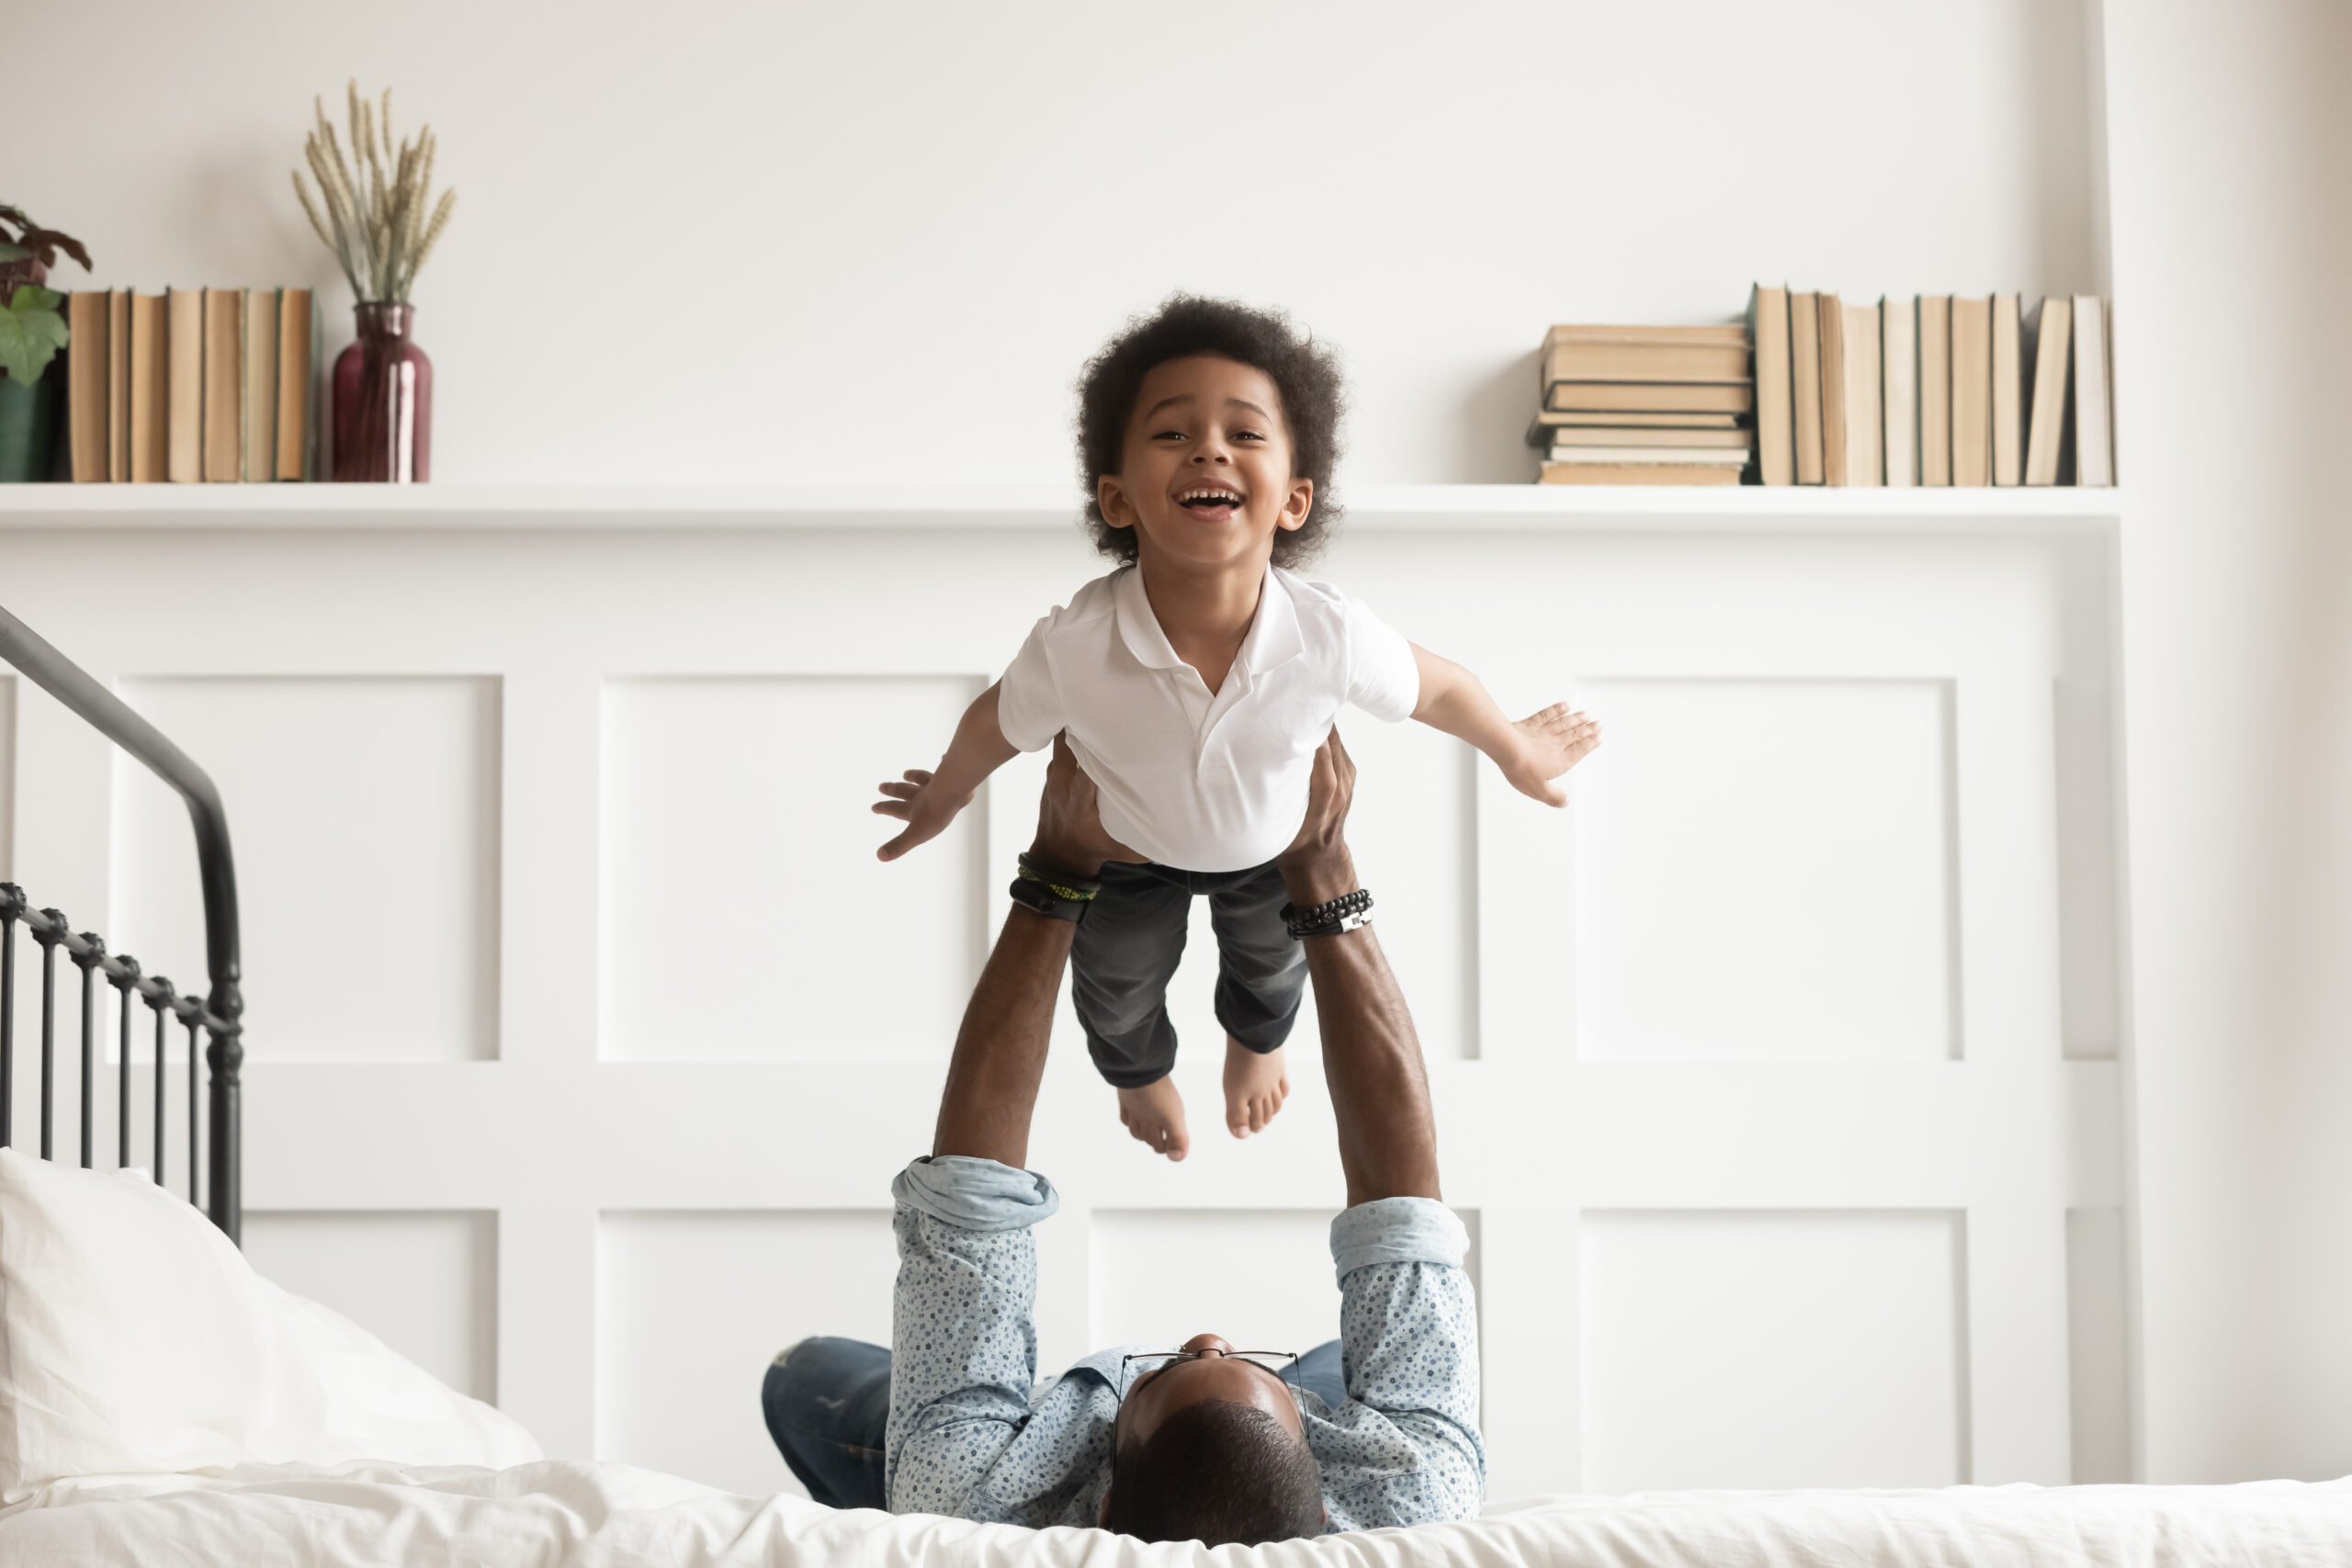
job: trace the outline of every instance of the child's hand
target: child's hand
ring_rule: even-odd
[[[958,798],[933,788],[932,771],[909,769],[903,776],[908,783],[886,782],[877,786],[888,798],[873,804],[872,811],[906,821],[906,829],[877,850],[877,857],[887,863],[941,833],[974,797],[974,791],[966,791]]]
[[[1512,725],[1518,738],[1518,756],[1503,764],[1503,771],[1512,785],[1522,793],[1554,807],[1565,807],[1568,796],[1554,781],[1600,744],[1599,722],[1580,711],[1571,712],[1565,702],[1554,705]]]

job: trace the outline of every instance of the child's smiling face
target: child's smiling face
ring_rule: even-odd
[[[1266,564],[1276,531],[1303,526],[1312,505],[1313,481],[1293,478],[1289,434],[1275,384],[1263,371],[1220,355],[1197,355],[1157,364],[1145,376],[1126,428],[1121,473],[1098,478],[1098,499],[1106,523],[1136,531],[1139,558],[1201,568]],[[1185,504],[1188,492],[1221,487],[1239,496],[1238,505]]]

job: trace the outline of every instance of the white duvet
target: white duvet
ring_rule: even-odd
[[[9,1568],[120,1568],[158,1563],[322,1568],[366,1564],[662,1564],[683,1568],[837,1564],[1010,1564],[1129,1568],[1197,1562],[1283,1568],[1558,1563],[1604,1568],[2129,1568],[2216,1564],[2340,1568],[2352,1563],[2352,1480],[2205,1486],[1959,1487],[1928,1490],[1652,1493],[1623,1497],[1560,1496],[1493,1506],[1478,1520],[1249,1548],[1150,1545],[1083,1529],[1033,1530],[929,1517],[833,1510],[795,1496],[743,1497],[629,1465],[548,1460],[500,1470],[350,1463],[331,1470],[251,1466],[221,1475],[79,1480],[51,1486],[0,1521],[0,1563]]]

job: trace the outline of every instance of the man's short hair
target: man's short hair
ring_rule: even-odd
[[[1319,1468],[1306,1442],[1264,1408],[1212,1398],[1181,1407],[1158,1424],[1146,1440],[1121,1442],[1114,1450],[1105,1529],[1149,1541],[1199,1540],[1207,1545],[1261,1543],[1318,1534],[1325,1522]]]

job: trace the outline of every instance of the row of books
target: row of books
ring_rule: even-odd
[[[312,412],[320,339],[313,292],[306,288],[181,289],[149,295],[124,289],[75,292],[67,300],[65,473],[74,482],[164,482],[307,480],[314,473],[316,439]]]
[[[1838,296],[1758,284],[1749,300],[1758,483],[1870,486],[2112,486],[2115,482],[2109,310],[2097,295],[2050,296],[2025,309],[2020,294],[1888,296],[1860,305]]]
[[[1575,484],[1737,484],[1754,461],[1756,434],[1751,417],[1756,405],[1747,328],[1737,326],[1555,325],[1548,330],[1539,358],[1540,403],[1527,438],[1544,456],[1538,482]]]

